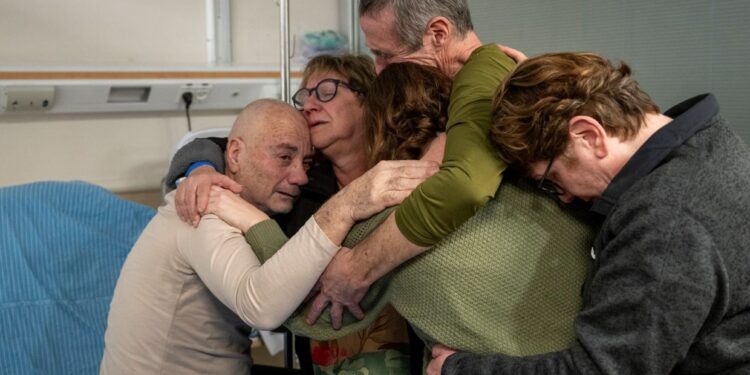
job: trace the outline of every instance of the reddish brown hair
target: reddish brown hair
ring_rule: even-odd
[[[523,170],[528,171],[532,163],[557,157],[566,150],[569,138],[568,121],[575,116],[586,115],[596,119],[604,128],[607,134],[624,140],[631,139],[641,129],[646,113],[659,113],[658,107],[632,77],[630,68],[622,62],[618,68],[609,61],[594,53],[553,53],[531,58],[518,65],[505,81],[495,96],[492,107],[492,125],[490,129],[490,137],[502,160]]]
[[[378,76],[365,100],[364,113],[368,151],[368,159],[371,167],[381,160],[395,160],[418,159],[427,145],[439,132],[444,131],[447,118],[447,108],[450,94],[451,80],[436,68],[412,63],[394,63],[388,65]]]

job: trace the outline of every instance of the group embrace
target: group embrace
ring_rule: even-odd
[[[740,374],[750,370],[750,150],[720,115],[717,99],[711,94],[698,95],[663,112],[639,86],[626,63],[615,64],[594,53],[551,53],[528,58],[517,50],[481,42],[474,32],[466,0],[360,0],[360,25],[375,59],[351,55],[314,57],[306,66],[301,85],[289,104],[268,98],[252,102],[239,114],[227,139],[198,139],[179,151],[171,164],[166,184],[174,188],[125,261],[112,301],[101,368],[102,374],[137,373],[248,373],[251,369],[248,328],[271,329],[284,325],[295,334],[301,370],[306,373],[437,374]]]

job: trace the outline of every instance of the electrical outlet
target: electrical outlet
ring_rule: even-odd
[[[55,92],[55,86],[10,86],[5,88],[4,109],[7,112],[33,112],[49,110],[54,104]]]
[[[209,97],[210,93],[212,89],[212,85],[208,83],[188,83],[182,86],[178,94],[178,102],[182,103],[182,95],[187,92],[193,93],[193,103],[198,103],[206,101]]]

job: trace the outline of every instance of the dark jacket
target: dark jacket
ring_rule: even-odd
[[[718,104],[711,94],[687,100],[664,114],[675,119],[658,131],[641,147],[609,185],[601,198],[594,202],[592,210],[606,217],[592,249],[595,265],[584,287],[582,309],[575,323],[577,340],[571,348],[558,352],[522,358],[499,355],[477,355],[458,353],[448,358],[443,367],[444,374],[700,374],[750,374],[750,154],[747,147],[718,114]]]

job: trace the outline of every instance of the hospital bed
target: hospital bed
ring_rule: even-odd
[[[152,208],[121,199],[103,188],[83,182],[40,182],[31,184],[0,188],[0,311],[0,374],[97,374],[103,350],[103,338],[110,301],[120,269],[133,244],[156,211]]]

